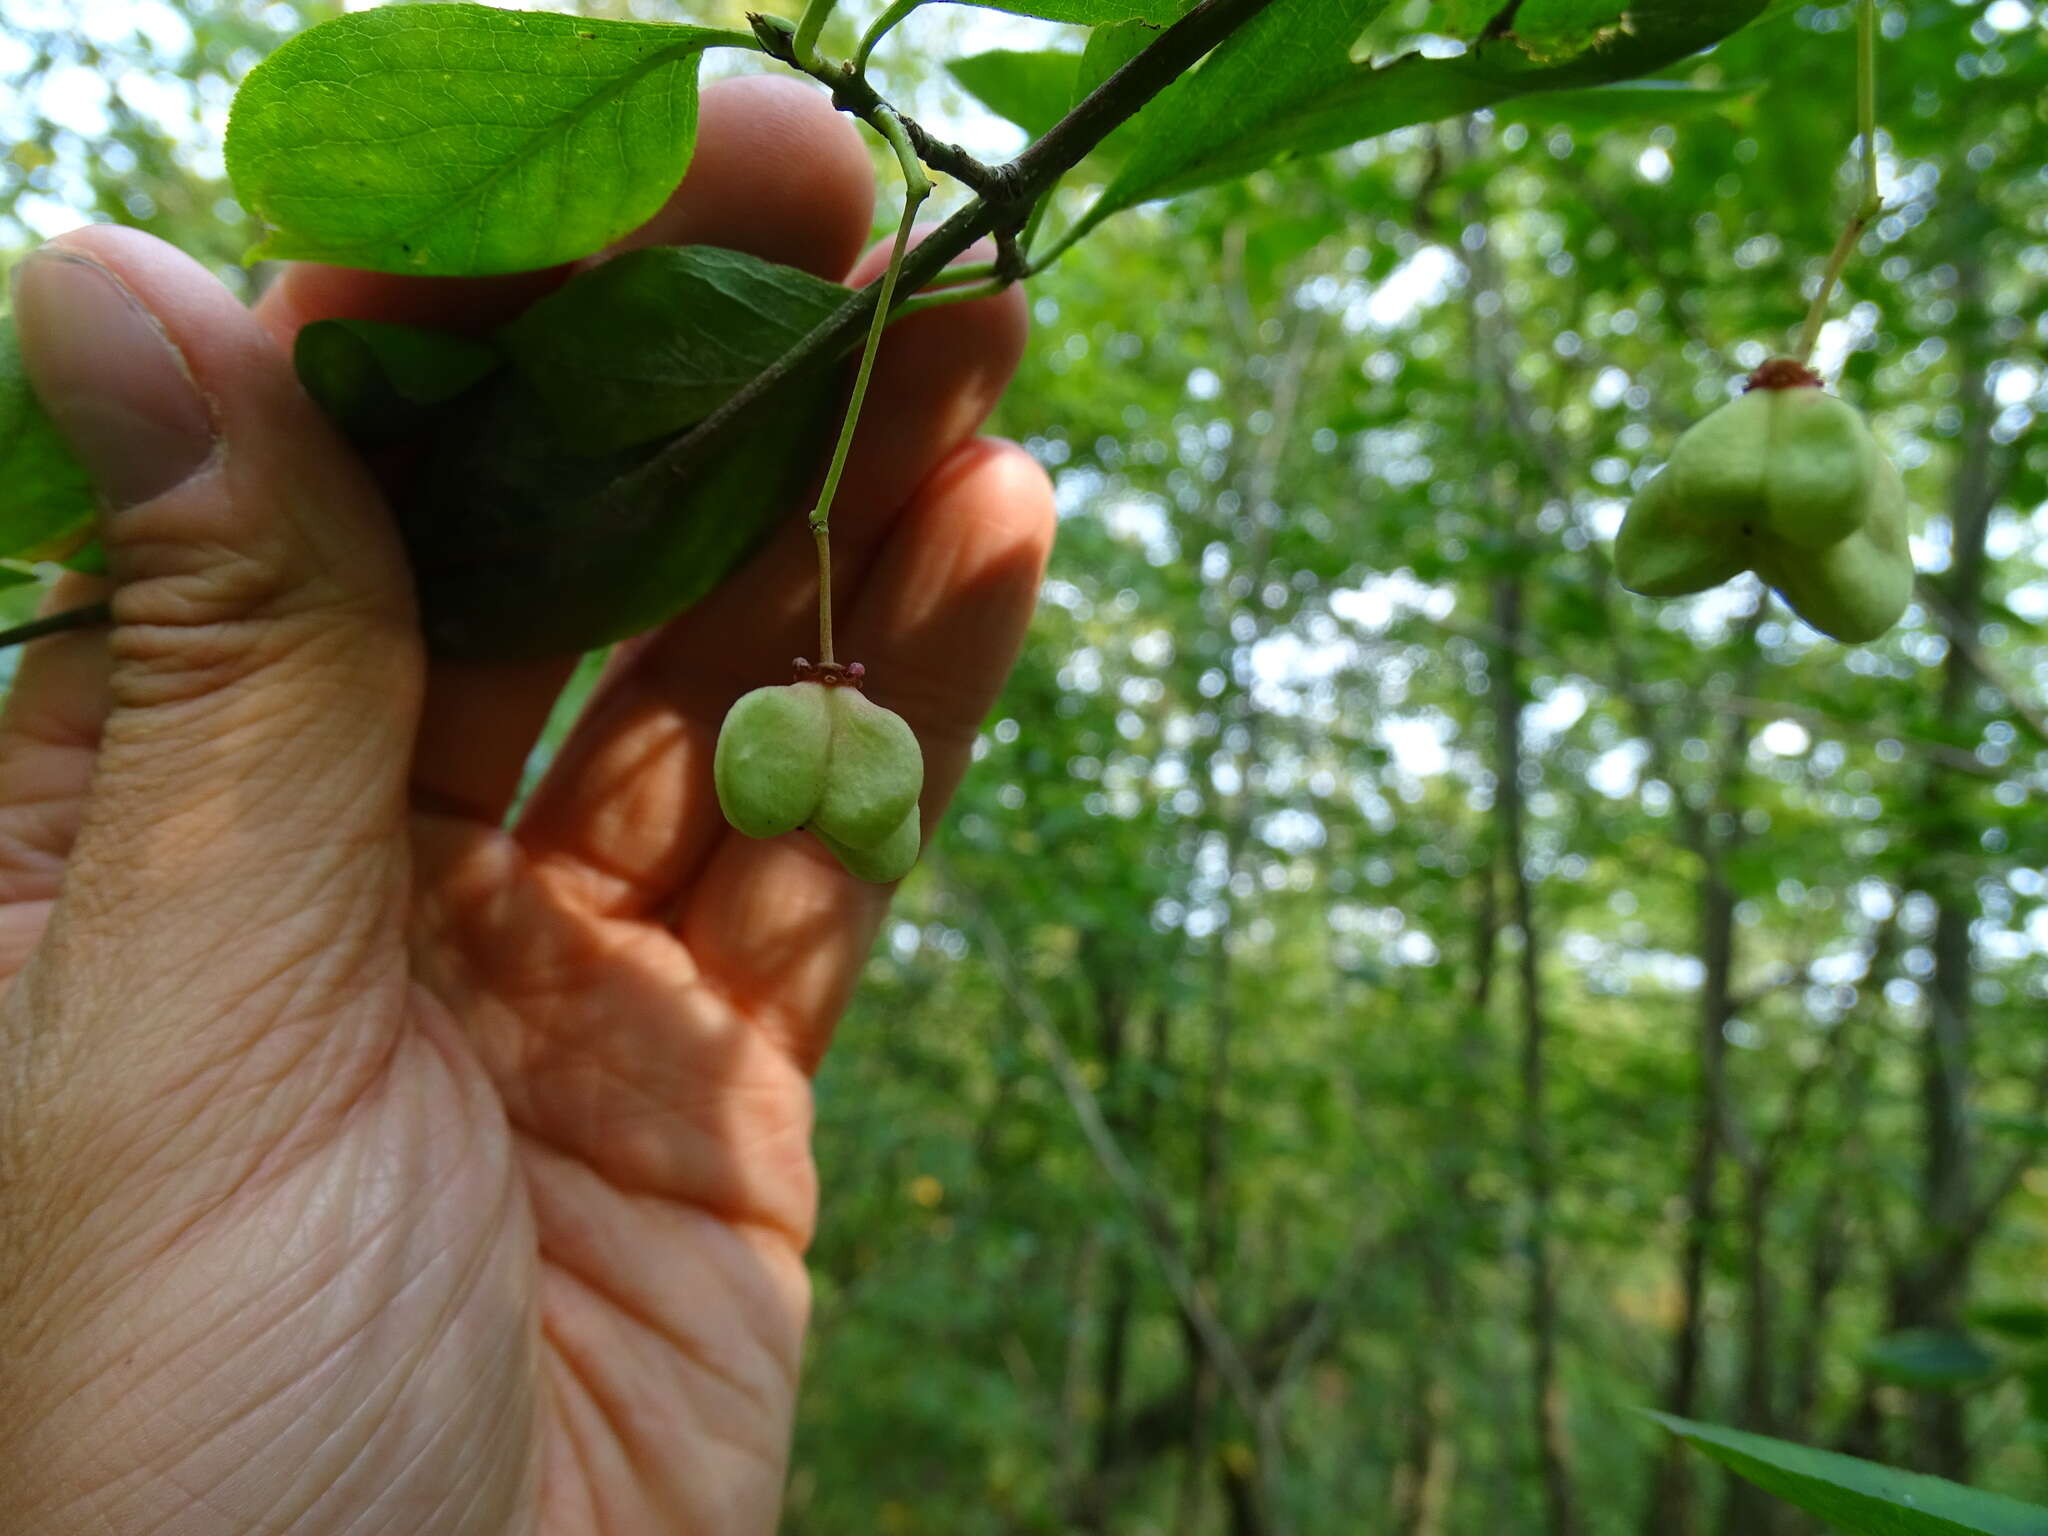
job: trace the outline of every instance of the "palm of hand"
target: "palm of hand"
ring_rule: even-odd
[[[0,1052],[15,1069],[0,1100],[0,1345],[25,1389],[0,1404],[0,1483],[23,1489],[34,1530],[743,1534],[772,1528],[780,1496],[807,1295],[801,1260],[814,1209],[809,1080],[887,901],[798,836],[756,844],[726,832],[710,791],[709,752],[725,704],[786,667],[814,597],[801,527],[683,619],[622,655],[515,828],[502,829],[522,763],[566,674],[559,666],[420,669],[396,553],[373,497],[295,400],[276,352],[191,270],[104,231],[80,241],[166,321],[227,420],[225,460],[123,517],[135,548],[171,554],[123,576],[113,634],[42,641],[25,660],[0,737]],[[1052,521],[1044,478],[1013,448],[969,441],[1022,347],[1022,308],[1011,295],[892,329],[834,526],[841,608],[871,670],[926,744],[928,827],[948,796],[1031,607]],[[817,96],[758,80],[707,92],[697,167],[651,238],[707,240],[839,272],[868,227],[865,152]],[[415,319],[423,288],[300,268],[265,303],[276,336],[323,312]],[[280,588],[269,554],[205,569],[178,552],[227,543],[220,521],[304,500],[338,544],[276,557],[311,572]],[[813,141],[765,176],[752,141]]]
[[[387,1209],[351,1209],[349,1245],[387,1233],[412,1259],[367,1266],[391,1294],[368,1297],[414,1359],[447,1356],[447,1368],[420,1371],[427,1392],[395,1419],[436,1424],[444,1457],[415,1459],[373,1495],[396,1529],[425,1529],[420,1513],[467,1483],[488,1528],[549,1534],[769,1530],[780,1499],[808,1292],[801,1259],[814,1205],[806,1067],[747,1004],[723,992],[658,920],[601,910],[589,881],[531,858],[516,840],[488,827],[422,814],[413,834],[420,881],[408,1028],[420,1043],[395,1052],[381,1112],[358,1117],[330,1154],[390,1199]]]

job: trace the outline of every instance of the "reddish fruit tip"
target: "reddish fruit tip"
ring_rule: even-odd
[[[1750,375],[1745,384],[1745,392],[1762,388],[1778,390],[1803,387],[1821,387],[1821,377],[1804,364],[1791,358],[1780,357],[1767,360]]]
[[[828,662],[814,663],[799,655],[792,663],[795,682],[815,682],[828,687],[850,687],[861,690],[865,674],[865,666],[857,662],[843,664]]]

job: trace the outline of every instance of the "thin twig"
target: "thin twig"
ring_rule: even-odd
[[[102,626],[112,623],[110,603],[103,601],[60,611],[29,622],[0,631],[0,649],[16,646],[48,635],[72,630]]]
[[[900,280],[910,293],[924,288],[977,239],[1024,218],[1040,197],[1119,126],[1228,36],[1272,4],[1275,0],[1203,0],[1103,83],[1012,162],[993,169],[997,188],[967,204],[907,254]],[[618,506],[644,505],[644,494],[674,483],[725,441],[742,413],[785,380],[842,356],[866,328],[879,297],[879,280],[854,293],[796,344],[727,399],[718,409],[642,467],[615,480],[607,498]]]
[[[1809,310],[1794,355],[1801,364],[1809,361],[1817,343],[1836,284],[1865,229],[1883,208],[1877,185],[1874,141],[1875,129],[1875,37],[1874,0],[1858,0],[1857,84],[1862,173],[1857,206],[1836,242]]]
[[[890,260],[881,278],[879,295],[838,439],[809,524],[815,542],[819,575],[818,615],[821,661],[830,666],[834,661],[829,521],[831,507],[850,451],[917,212],[932,188],[896,114],[884,107],[877,124],[895,152],[906,181],[904,203]],[[814,0],[816,5],[830,0]]]
[[[1991,659],[1974,637],[1960,621],[1956,612],[1936,585],[1924,577],[1918,577],[1915,584],[1915,597],[1935,619],[1947,640],[1982,679],[2002,695],[2010,711],[2023,722],[2038,743],[2048,747],[2048,718],[2021,697],[2016,686]]]
[[[941,873],[951,896],[973,919],[996,980],[1043,1052],[1092,1152],[1117,1191],[1139,1218],[1138,1230],[1182,1312],[1248,1420],[1259,1423],[1262,1395],[1241,1350],[1195,1281],[1166,1208],[1131,1163],[1106,1120],[1099,1101],[1039,999],[1021,983],[1009,947],[984,905],[945,873]]]

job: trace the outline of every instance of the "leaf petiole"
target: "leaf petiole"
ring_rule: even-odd
[[[1858,0],[1857,62],[1858,122],[1862,173],[1858,203],[1831,252],[1819,286],[1810,305],[1793,357],[1802,364],[1809,361],[1816,346],[1837,284],[1861,236],[1884,207],[1877,186],[1875,146],[1875,21],[1874,0]]]
[[[852,65],[857,73],[864,72],[866,63],[872,52],[894,27],[904,20],[922,4],[924,0],[898,0],[881,14],[862,37],[853,56]]]
[[[904,207],[887,270],[883,276],[846,413],[816,506],[808,519],[817,550],[819,573],[819,627],[820,661],[835,662],[832,627],[829,513],[848,456],[883,333],[890,318],[894,294],[918,210],[933,189],[901,121],[893,110],[882,106],[872,119],[895,153],[905,177]]]
[[[991,277],[985,281],[923,291],[904,302],[897,313],[900,318],[956,304],[996,296],[1011,286],[1011,278]]]
[[[800,66],[808,70],[816,65],[818,39],[836,4],[836,0],[808,0],[794,32],[792,51]]]

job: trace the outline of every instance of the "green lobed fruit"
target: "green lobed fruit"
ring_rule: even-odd
[[[1752,374],[1747,393],[1708,415],[1680,437],[1665,468],[1634,498],[1615,544],[1616,573],[1624,586],[1645,596],[1668,597],[1698,592],[1754,568],[1812,627],[1850,644],[1876,638],[1897,621],[1910,598],[1913,577],[1903,483],[1854,408],[1819,389],[1819,379],[1801,365],[1777,358]]]
[[[832,735],[827,690],[822,684],[805,682],[779,687],[763,687],[746,694],[730,708],[721,728],[714,755],[714,779],[721,806],[729,822],[746,836],[762,838],[785,834],[809,820],[825,791]]]
[[[910,811],[882,841],[868,848],[851,847],[813,827],[814,834],[851,874],[862,880],[882,884],[892,883],[905,877],[916,863],[921,847],[921,827],[919,811],[914,805]]]
[[[714,757],[714,782],[728,822],[747,836],[772,837],[806,825],[857,878],[885,883],[900,879],[916,861],[920,845],[918,801],[923,785],[923,762],[917,739],[900,717],[867,699],[859,688],[859,667],[813,666],[799,660],[797,683],[754,690],[735,703],[723,723]]]
[[[833,687],[826,690],[832,728],[829,769],[815,813],[809,818],[813,830],[849,847],[872,848],[891,837],[907,814],[915,810],[923,781],[922,757],[916,738],[902,718],[867,699],[856,687]]]

